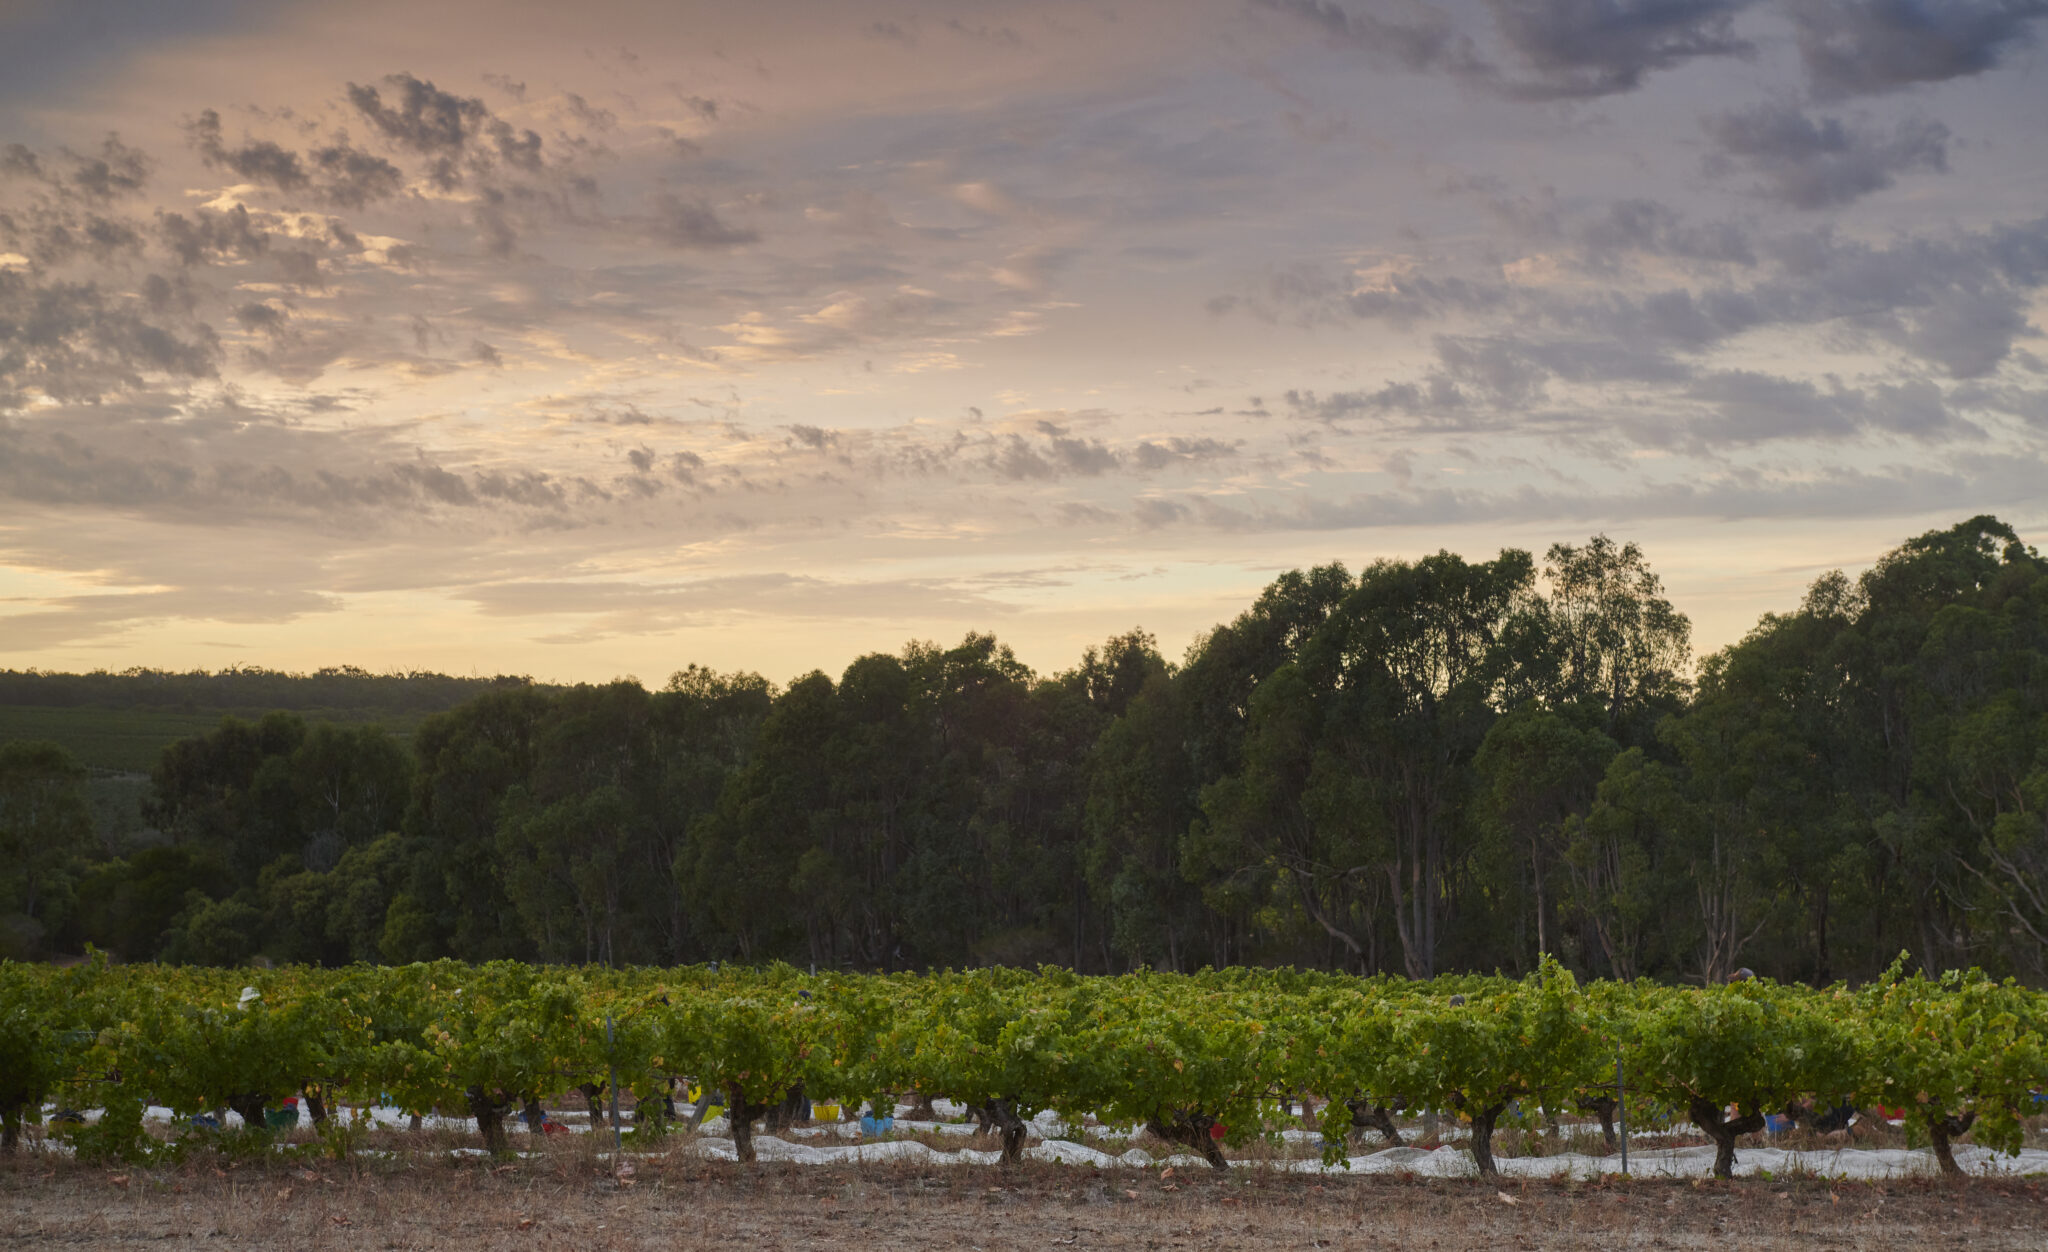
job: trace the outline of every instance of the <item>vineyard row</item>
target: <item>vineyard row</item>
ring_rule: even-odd
[[[958,1100],[1001,1135],[1005,1161],[1019,1158],[1029,1118],[1044,1110],[1142,1126],[1223,1166],[1222,1147],[1275,1131],[1296,1098],[1324,1102],[1325,1159],[1340,1160],[1349,1133],[1393,1126],[1394,1111],[1447,1110],[1470,1120],[1477,1167],[1493,1174],[1492,1132],[1564,1109],[1641,1126],[1685,1117],[1716,1143],[1716,1174],[1730,1175],[1739,1137],[1762,1130],[1768,1114],[1823,1120],[1849,1107],[1902,1109],[1909,1136],[1931,1144],[1944,1170],[1957,1172],[1950,1144],[1967,1132],[1982,1146],[2016,1153],[2048,1081],[2048,994],[1970,973],[1931,979],[1894,970],[1869,986],[1815,990],[1757,980],[1703,988],[1579,981],[1553,963],[1524,980],[1460,976],[1421,983],[1269,969],[1098,977],[998,969],[924,975],[808,975],[789,968],[582,969],[509,963],[243,971],[93,963],[71,969],[0,963],[0,1110],[10,1151],[44,1104],[105,1110],[99,1120],[54,1126],[82,1156],[134,1157],[157,1149],[142,1116],[154,1104],[187,1118],[229,1108],[260,1128],[265,1107],[301,1095],[339,1151],[348,1131],[323,1111],[339,1102],[468,1109],[490,1149],[506,1149],[505,1118],[562,1091],[637,1103],[636,1129],[656,1130],[676,1082],[722,1095],[741,1159],[753,1159],[750,1125],[795,1097],[855,1103],[902,1091]]]

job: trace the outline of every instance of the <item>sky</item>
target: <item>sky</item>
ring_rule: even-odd
[[[1288,568],[1455,551],[1476,559],[1604,534],[1640,544],[1706,651],[1727,645],[1830,568],[1860,569],[1906,537],[1986,512],[2048,539],[2048,0],[762,0],[758,3],[0,0],[0,668],[361,667],[658,683],[688,663],[788,678],[918,641],[991,631],[1043,674],[1070,667],[1090,643],[1142,626],[1172,658]]]

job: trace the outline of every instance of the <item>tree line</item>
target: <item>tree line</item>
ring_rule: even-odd
[[[15,743],[0,749],[0,870],[13,945],[198,963],[472,960],[670,964],[719,959],[866,970],[1053,963],[1086,972],[1282,964],[1423,978],[1454,971],[1530,972],[1547,952],[1583,975],[1718,983],[1742,968],[1813,983],[1874,977],[1904,948],[1929,972],[1975,965],[2041,982],[2048,968],[2048,564],[2000,520],[1983,516],[1907,541],[1858,578],[1825,574],[1792,612],[1767,614],[1743,640],[1694,663],[1689,628],[1639,548],[1603,537],[1475,562],[1454,554],[1289,572],[1172,663],[1141,630],[1090,647],[1071,670],[1039,677],[990,635],[857,658],[837,679],[815,671],[780,689],[757,675],[685,668],[657,691],[632,681],[551,689],[502,682],[423,722],[409,746],[381,730],[274,714],[173,744],[154,770],[147,816],[163,841],[120,858],[91,855],[56,749]]]

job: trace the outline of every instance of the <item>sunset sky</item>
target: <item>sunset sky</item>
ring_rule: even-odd
[[[0,668],[356,666],[657,682],[689,662],[787,678],[905,643],[991,630],[1048,673],[1110,634],[1143,625],[1172,657],[1288,567],[1452,550],[1476,557],[1604,533],[1641,543],[1705,649],[1727,644],[1830,567],[1859,568],[1908,535],[1987,511],[2048,542],[2048,0],[1162,0],[469,3],[0,1]]]

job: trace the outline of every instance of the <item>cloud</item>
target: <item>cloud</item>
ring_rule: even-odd
[[[1647,72],[1674,68],[1694,59],[1750,55],[1754,46],[1733,34],[1733,19],[1750,0],[1486,0],[1500,34],[1533,77],[1509,85],[1510,93],[1537,98],[1591,98],[1636,90]]]
[[[433,83],[403,72],[382,79],[396,99],[388,105],[378,87],[350,82],[345,91],[350,104],[382,134],[399,145],[424,154],[449,157],[460,156],[493,117],[480,98],[462,97],[438,89]]]
[[[1252,0],[1256,7],[1287,14],[1319,30],[1328,39],[1359,48],[1378,59],[1412,71],[1442,73],[1497,94],[1526,99],[1587,99],[1634,91],[1650,72],[1674,68],[1696,59],[1751,55],[1754,46],[1733,34],[1733,20],[1752,0],[1485,0],[1491,19],[1490,40],[1499,55],[1488,55],[1488,41],[1460,29],[1446,10],[1414,2],[1363,6],[1328,0]]]
[[[190,125],[189,130],[195,146],[207,164],[225,169],[242,179],[290,192],[303,190],[311,183],[297,154],[269,140],[247,140],[241,146],[230,149],[224,144],[221,118],[215,110],[205,109]]]
[[[577,498],[578,479],[526,468],[450,469],[398,438],[369,426],[334,430],[310,429],[229,401],[202,405],[113,403],[0,425],[0,498],[33,505],[101,508],[158,519],[229,524],[266,519],[314,525],[383,528],[420,515],[510,508],[559,515]],[[281,309],[254,303],[238,311],[243,323],[262,333],[281,332],[287,321]]]
[[[1703,123],[1720,154],[1709,165],[1739,163],[1761,177],[1759,193],[1791,207],[1808,210],[1836,207],[1892,185],[1897,174],[1918,170],[1945,172],[1949,130],[1939,122],[1927,119],[1903,120],[1889,133],[1847,125],[1837,118],[1815,118],[1789,105],[1766,104],[1707,118]]]
[[[123,144],[117,134],[108,133],[97,154],[87,155],[65,152],[73,166],[68,179],[69,186],[90,199],[104,201],[140,192],[147,183],[153,164],[142,151]]]
[[[24,404],[34,395],[58,401],[95,401],[158,377],[197,379],[214,377],[219,348],[212,331],[203,324],[180,333],[161,322],[143,300],[106,290],[95,283],[40,282],[18,269],[0,269],[0,414]]]
[[[1493,69],[1482,60],[1472,40],[1458,31],[1449,16],[1439,9],[1419,4],[1382,5],[1392,12],[1361,11],[1332,0],[1252,0],[1255,7],[1286,14],[1319,30],[1328,39],[1362,49],[1372,56],[1413,71],[1438,71],[1478,78],[1490,77]]]
[[[1600,262],[1610,253],[1625,252],[1706,262],[1753,266],[1757,259],[1749,232],[1732,221],[1694,225],[1679,212],[1653,199],[1629,198],[1614,201],[1605,214],[1580,228],[1577,237],[1592,259]]]
[[[1827,100],[1883,93],[1915,85],[1975,75],[1995,68],[2009,51],[2031,43],[2034,22],[2048,15],[2048,0],[1788,0],[1801,58],[1816,98]]]
[[[1928,441],[1983,434],[1977,427],[1952,415],[1939,388],[1926,381],[1860,390],[1830,378],[1826,386],[1749,371],[1730,370],[1707,374],[1685,388],[1684,396],[1705,406],[1711,415],[1687,424],[1686,435],[1703,446],[1718,448],[1789,438],[1840,440],[1871,430]]]
[[[324,198],[342,207],[355,208],[396,195],[403,188],[404,176],[400,169],[384,158],[351,147],[344,142],[316,148],[310,155],[314,164],[325,176],[317,189]]]
[[[1940,235],[1904,235],[1877,245],[1823,230],[1776,236],[1757,244],[1756,271],[1648,286],[1521,285],[1497,279],[1406,272],[1362,287],[1348,275],[1296,271],[1270,281],[1259,302],[1277,315],[1294,310],[1305,322],[1356,318],[1404,328],[1457,318],[1492,327],[1494,338],[1514,340],[1517,353],[1559,373],[1579,368],[1582,377],[1676,378],[1690,373],[1683,360],[1722,349],[1739,337],[1772,328],[1826,330],[1840,347],[1893,347],[1956,378],[1982,377],[2012,356],[2017,339],[2032,333],[2028,310],[2048,280],[2048,217]],[[1441,367],[1461,383],[1484,363],[1467,360],[1459,374],[1447,358]],[[1396,406],[1407,393],[1395,391],[1384,402]]]
[[[729,575],[666,583],[614,581],[521,581],[476,585],[454,593],[489,617],[566,617],[587,619],[583,626],[542,637],[545,643],[580,643],[614,636],[671,632],[691,625],[763,617],[824,621],[859,619],[897,622],[909,617],[928,621],[934,616],[975,619],[1015,612],[1015,606],[959,584],[935,579],[840,580],[783,573]]]
[[[200,620],[246,624],[282,624],[312,614],[337,611],[344,606],[339,598],[316,591],[231,578],[202,587],[79,594],[44,600],[39,610],[0,615],[0,652],[20,652],[109,638],[175,619]]]
[[[652,239],[667,246],[688,250],[711,250],[729,248],[756,242],[760,237],[754,229],[732,226],[723,221],[709,205],[701,201],[684,200],[672,193],[657,193],[652,199],[649,234]]]

